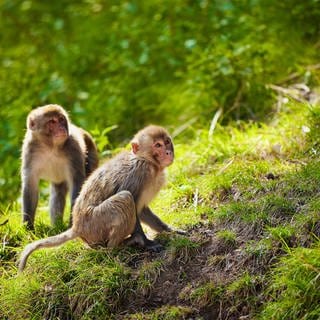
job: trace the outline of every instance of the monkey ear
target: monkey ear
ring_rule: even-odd
[[[28,128],[32,130],[34,130],[36,126],[36,124],[34,120],[33,119],[29,119],[28,124]]]
[[[139,149],[139,147],[138,143],[134,142],[131,143],[132,151],[135,155],[138,151]]]

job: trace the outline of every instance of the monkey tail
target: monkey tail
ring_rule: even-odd
[[[72,229],[71,228],[60,234],[44,239],[38,240],[34,242],[27,245],[21,254],[19,261],[19,272],[23,271],[26,265],[27,260],[30,254],[34,251],[43,248],[48,248],[58,246],[70,240],[74,239],[78,236],[76,232]]]

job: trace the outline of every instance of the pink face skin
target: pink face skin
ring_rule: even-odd
[[[54,139],[63,139],[67,137],[68,136],[67,123],[66,119],[62,116],[54,116],[49,120],[47,121],[46,125],[49,132]]]
[[[172,144],[170,139],[168,138],[164,140],[160,139],[155,141],[152,146],[153,155],[157,160],[160,164],[160,166],[164,168],[172,164],[172,163],[174,159],[174,153]]]

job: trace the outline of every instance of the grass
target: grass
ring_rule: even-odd
[[[122,319],[129,320],[168,320],[183,319],[189,315],[192,315],[192,310],[189,308],[185,306],[165,306],[158,309],[151,313],[143,312],[145,313],[135,313],[131,315],[126,316]]]
[[[232,245],[230,246],[235,245],[236,241],[236,236],[235,232],[228,230],[221,230],[217,232],[217,237],[224,241],[227,244]]]
[[[201,285],[196,288],[195,288],[189,293],[184,297],[182,294],[182,298],[186,299],[186,300],[190,299],[193,305],[197,305],[201,308],[213,305],[218,299],[222,297],[223,293],[223,288],[211,282]]]
[[[176,136],[176,149],[177,161],[169,170],[167,186],[152,204],[152,208],[163,220],[176,227],[188,230],[188,235],[166,234],[158,235],[157,239],[165,246],[165,250],[158,254],[127,248],[108,250],[104,249],[94,250],[86,248],[80,241],[73,241],[58,248],[38,251],[31,256],[24,273],[17,277],[16,260],[23,246],[29,242],[57,232],[66,226],[53,230],[49,225],[46,204],[42,197],[43,208],[37,213],[35,233],[29,233],[21,226],[19,204],[1,210],[0,222],[8,220],[0,229],[1,242],[0,255],[0,318],[7,319],[94,319],[169,319],[204,318],[226,319],[244,317],[255,319],[318,319],[320,314],[319,207],[320,170],[317,155],[320,150],[317,143],[319,136],[317,129],[320,124],[319,108],[291,102],[266,125],[239,123],[227,127],[217,126],[211,137],[206,130],[193,131],[194,138],[187,142]],[[302,126],[310,127],[310,133],[303,132]]]
[[[272,272],[272,281],[269,289],[269,293],[272,298],[272,302],[268,303],[261,313],[260,319],[319,319],[320,311],[319,300],[320,302],[320,290],[319,292],[320,281],[319,277],[320,273],[320,243],[318,240],[313,248],[296,248],[289,251],[288,255],[282,258],[276,267]]]

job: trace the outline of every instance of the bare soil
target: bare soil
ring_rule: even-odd
[[[257,239],[258,234],[255,226],[241,225],[233,226],[237,234],[242,235],[235,242],[229,243],[216,237],[216,231],[221,230],[221,226],[208,225],[204,223],[193,228],[189,238],[200,245],[196,248],[182,249],[177,253],[169,249],[162,253],[165,262],[163,268],[157,276],[153,285],[149,290],[137,293],[125,303],[121,312],[124,319],[131,315],[140,312],[146,313],[164,306],[176,306],[187,307],[190,311],[180,319],[251,319],[254,311],[261,305],[263,299],[259,295],[262,289],[261,278],[269,269],[277,252],[280,248],[274,247],[272,251],[260,256],[251,255],[245,248],[245,244],[252,239]],[[231,291],[223,289],[245,273],[249,273],[251,277],[259,279],[237,290]],[[151,261],[160,257],[153,253],[142,253],[129,265],[138,267],[147,261]],[[216,289],[217,294],[197,296],[193,294],[196,288],[210,284]]]

